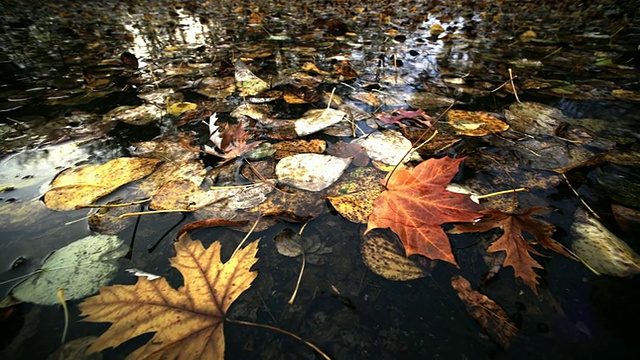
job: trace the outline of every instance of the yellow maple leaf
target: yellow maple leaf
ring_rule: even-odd
[[[82,321],[97,322],[112,322],[111,326],[90,347],[87,352],[91,353],[117,346],[130,339],[145,333],[155,332],[153,339],[129,355],[127,359],[158,359],[162,358],[185,359],[224,359],[224,344],[223,322],[227,311],[233,302],[249,287],[259,272],[250,270],[256,260],[258,240],[239,250],[224,264],[220,259],[221,242],[215,242],[206,250],[200,241],[190,239],[189,234],[184,234],[175,245],[176,256],[170,259],[171,265],[184,276],[184,285],[176,290],[169,285],[165,278],[150,281],[144,277],[140,277],[135,285],[116,285],[101,288],[100,294],[87,299],[79,305],[83,316],[88,316]]]

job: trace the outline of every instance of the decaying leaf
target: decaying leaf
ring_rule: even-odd
[[[176,290],[163,278],[151,281],[144,277],[139,277],[136,285],[116,285],[102,288],[100,294],[84,300],[79,306],[87,322],[109,322],[113,324],[88,348],[90,353],[117,346],[130,339],[146,333],[156,332],[150,341],[129,355],[127,359],[158,358],[212,359],[223,359],[225,348],[223,326],[224,317],[232,303],[251,286],[258,273],[250,269],[257,261],[258,240],[237,251],[227,262],[220,262],[221,242],[215,242],[206,250],[201,242],[192,240],[186,233],[175,244],[176,256],[169,261],[183,275],[184,285]]]
[[[429,274],[428,268],[426,264],[428,260],[418,257],[407,257],[404,250],[395,235],[383,231],[375,230],[362,236],[361,251],[364,263],[376,274],[393,281],[405,281],[423,278]]]
[[[153,104],[146,104],[135,107],[129,106],[121,106],[108,112],[104,117],[105,121],[120,121],[132,125],[143,126],[159,120],[163,113],[163,112],[160,108]]]
[[[276,166],[276,173],[279,182],[304,190],[315,191],[320,191],[326,188],[335,182],[349,165],[351,160],[328,155],[306,153],[308,154],[297,154],[281,159]]]
[[[332,253],[332,248],[325,245],[317,234],[307,236],[303,236],[294,232],[293,230],[286,228],[276,236],[274,240],[277,251],[283,256],[292,257],[297,257],[304,254],[306,261],[312,264],[319,264],[322,255]]]
[[[404,157],[412,148],[412,143],[398,132],[391,130],[385,130],[377,133],[377,131],[352,141],[351,144],[356,144],[362,146],[366,151],[369,157],[373,160],[379,161],[385,164],[393,166],[399,163],[401,160],[405,163],[414,160],[421,160],[420,156],[415,151],[411,151],[410,154]]]
[[[481,212],[485,216],[475,223],[469,224],[457,224],[449,233],[456,234],[470,232],[484,232],[496,228],[502,229],[503,233],[486,251],[491,252],[505,251],[506,255],[503,265],[513,267],[515,276],[519,278],[537,294],[538,276],[534,270],[544,268],[530,254],[540,255],[524,237],[523,232],[528,233],[541,245],[545,248],[556,252],[575,260],[573,256],[566,251],[564,247],[549,236],[553,230],[553,226],[540,220],[534,219],[531,215],[547,209],[540,207],[532,207],[512,214],[490,209]]]
[[[238,59],[234,64],[235,70],[235,79],[237,83],[238,88],[241,89],[241,95],[244,96],[251,95],[255,95],[268,88],[269,88],[269,84],[260,78],[253,74],[244,62]]]
[[[500,133],[509,129],[509,125],[505,123],[489,113],[480,111],[448,110],[447,115],[449,120],[449,124],[456,129],[456,133],[468,136],[482,136]]]
[[[304,153],[315,153],[320,154],[325,152],[327,144],[325,140],[317,139],[313,139],[309,140],[301,140],[285,141],[279,142],[273,145],[273,147],[275,150],[274,159],[279,160],[288,156]]]
[[[446,187],[456,174],[463,159],[453,159],[447,157],[440,159],[430,159],[420,164],[411,171],[399,168],[387,177],[387,190],[375,200],[374,209],[369,219],[367,231],[377,228],[389,228],[398,235],[404,246],[407,256],[415,254],[422,255],[434,260],[442,260],[457,265],[447,236],[440,224],[451,222],[471,222],[482,216],[478,211],[483,208],[470,200],[469,196],[448,191]]]
[[[119,267],[118,260],[128,252],[127,246],[117,236],[109,235],[94,235],[83,238],[53,252],[45,261],[40,269],[24,281],[13,288],[11,292],[14,297],[20,300],[45,305],[52,305],[60,303],[56,294],[58,289],[63,288],[66,300],[79,299],[94,294],[100,287],[110,282],[115,276]]]
[[[574,222],[571,228],[571,233],[574,237],[572,247],[577,256],[598,272],[602,274],[624,277],[635,275],[640,273],[640,256],[628,245],[582,209],[578,208],[574,215]]]
[[[329,189],[327,198],[337,212],[348,220],[352,222],[365,224],[373,210],[375,199],[383,192],[385,188],[380,182],[383,177],[383,173],[372,168],[359,168],[347,174]]]
[[[309,110],[300,118],[296,120],[294,124],[296,133],[300,136],[305,136],[317,132],[337,123],[341,121],[347,115],[343,111],[330,108],[324,109],[315,109]]]
[[[161,160],[148,158],[118,158],[101,165],[87,165],[79,168],[64,170],[51,183],[52,189],[45,193],[44,202],[49,209],[63,211],[74,210],[76,206],[89,204],[115,190],[121,186],[149,175]]]
[[[506,349],[510,346],[511,339],[517,335],[517,328],[504,309],[498,304],[483,294],[472,289],[468,280],[461,276],[457,275],[451,279],[452,286],[457,293],[460,299],[464,302],[468,312],[491,337],[496,342]]]
[[[242,122],[234,124],[229,123],[225,123],[221,125],[216,124],[217,117],[215,113],[210,117],[209,124],[209,128],[210,140],[214,143],[215,148],[205,145],[204,150],[206,153],[220,157],[228,161],[238,157],[256,148],[262,141],[255,141],[247,144],[247,135]],[[219,148],[221,152],[217,150]]]
[[[215,203],[216,206],[228,210],[235,210],[247,208],[255,206],[265,200],[267,194],[273,191],[273,184],[265,183],[259,183],[242,186],[215,187],[208,190],[204,190],[198,185],[186,180],[176,180],[167,183],[154,195],[150,204],[149,208],[153,210],[179,210],[192,211]],[[244,195],[239,198],[239,194]]]

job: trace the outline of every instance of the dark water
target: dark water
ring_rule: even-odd
[[[160,121],[142,127],[120,124],[101,127],[102,115],[117,106],[142,104],[136,95],[160,87],[181,91],[189,102],[207,100],[196,92],[197,81],[216,72],[220,59],[252,58],[257,74],[266,79],[309,61],[327,70],[346,58],[359,75],[355,80],[319,86],[330,92],[334,86],[342,96],[364,88],[432,94],[459,100],[455,108],[499,112],[516,100],[512,91],[491,91],[509,79],[509,67],[518,77],[521,100],[538,101],[561,109],[568,117],[601,119],[607,123],[638,129],[639,102],[610,95],[612,90],[640,91],[638,66],[640,31],[635,10],[607,1],[600,5],[549,5],[542,2],[524,2],[519,6],[487,2],[455,4],[408,1],[394,3],[322,2],[169,2],[102,1],[47,3],[5,1],[0,20],[0,59],[1,185],[15,187],[0,194],[3,205],[0,233],[0,282],[35,271],[50,252],[92,233],[83,218],[88,211],[55,212],[45,209],[39,199],[52,179],[62,168],[100,162],[129,154],[130,143],[173,132],[175,119],[165,115]],[[233,316],[281,327],[312,342],[336,359],[549,359],[632,358],[640,349],[631,330],[640,320],[637,304],[640,288],[637,280],[597,277],[580,264],[557,255],[537,258],[544,267],[539,297],[514,278],[512,269],[504,269],[480,290],[502,305],[520,330],[507,351],[491,340],[468,314],[449,283],[452,272],[477,280],[487,270],[479,243],[487,234],[451,236],[460,270],[440,262],[425,279],[393,283],[374,274],[363,264],[360,254],[360,228],[328,209],[310,223],[304,234],[319,236],[333,251],[318,264],[307,267],[295,305],[285,305],[296,282],[300,261],[279,255],[271,240],[286,227],[299,231],[301,224],[281,223],[261,233],[257,282],[230,308]],[[60,306],[20,305],[2,321],[1,352],[3,358],[45,358],[58,348],[64,322]],[[177,226],[193,219],[191,215],[164,214],[146,217],[117,235],[133,246],[121,269],[134,267],[166,277],[177,287],[181,277],[168,265]],[[224,324],[228,359],[314,359],[314,353],[301,343],[268,330]],[[554,239],[570,245],[570,215],[579,204],[568,186],[561,184],[549,190],[534,190],[530,204],[549,206],[556,210],[545,218],[557,227]],[[581,184],[580,193],[605,215],[605,223],[615,229],[609,206],[612,200],[593,180],[595,166],[570,171],[568,178]],[[68,340],[101,333],[109,326],[79,322],[78,301],[71,301]],[[245,234],[223,229],[197,231],[192,235],[206,244],[219,239],[229,254]],[[151,338],[147,335],[104,353],[105,358],[121,358]],[[523,90],[525,79],[567,81],[565,93],[557,91],[561,86]],[[292,119],[311,106],[276,105],[274,110]],[[118,57],[127,50],[139,59],[138,71],[124,68]],[[523,43],[518,36],[531,27],[538,33],[538,41]],[[136,279],[122,270],[112,283],[132,284]],[[432,36],[429,29],[437,22],[446,26],[444,36]],[[251,12],[262,14],[262,27],[249,25]],[[635,235],[615,231],[638,250]],[[327,22],[337,19],[348,25],[348,34]],[[231,109],[243,102],[235,93],[225,104]],[[476,143],[470,140],[449,152],[465,152]],[[203,69],[185,74],[175,71],[183,65]],[[447,106],[434,106],[425,111],[435,117]],[[14,282],[2,283],[0,294],[6,297]],[[391,105],[378,109],[359,104],[368,112],[392,109]],[[601,59],[612,60],[609,66],[595,65]],[[533,65],[517,61],[541,59]],[[87,81],[87,74],[101,80]]]

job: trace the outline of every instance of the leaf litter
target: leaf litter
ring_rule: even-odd
[[[51,87],[39,87],[37,75],[29,92],[2,92],[0,104],[12,118],[1,128],[3,151],[85,136],[73,129],[52,135],[41,119],[29,119],[14,111],[38,100],[50,107],[98,106],[92,119],[73,120],[66,115],[61,123],[81,123],[98,137],[108,133],[126,145],[145,139],[134,148],[91,163],[105,163],[64,170],[43,197],[49,209],[66,210],[107,201],[129,190],[127,200],[148,201],[142,209],[188,212],[192,222],[179,231],[195,231],[211,224],[242,224],[260,231],[272,230],[280,223],[324,222],[334,209],[352,223],[367,224],[367,234],[360,239],[363,262],[375,273],[389,279],[407,281],[426,276],[440,260],[459,266],[452,275],[452,284],[472,316],[498,345],[507,349],[515,335],[504,309],[472,288],[457,275],[474,276],[468,259],[459,257],[458,235],[448,238],[445,228],[464,233],[501,229],[503,233],[486,251],[506,254],[492,267],[514,267],[514,275],[535,293],[546,290],[547,273],[540,271],[545,263],[534,248],[537,244],[572,258],[552,236],[549,225],[530,216],[543,207],[559,204],[567,214],[573,212],[562,192],[562,181],[584,183],[575,193],[579,198],[592,185],[581,176],[612,162],[636,167],[637,136],[631,126],[600,126],[610,121],[572,108],[579,101],[637,101],[633,57],[624,52],[624,36],[597,34],[598,13],[591,5],[571,15],[577,17],[558,34],[555,25],[538,26],[538,15],[555,17],[566,12],[547,11],[550,4],[503,4],[499,11],[483,2],[476,4],[485,10],[472,17],[445,4],[429,4],[422,13],[412,6],[383,9],[376,3],[349,10],[350,18],[339,20],[338,4],[323,9],[323,19],[315,19],[308,5],[288,4],[275,11],[271,3],[220,9],[214,3],[192,8],[188,3],[169,16],[161,10],[153,20],[136,17],[145,6],[131,5],[126,16],[133,22],[150,21],[150,27],[178,22],[184,30],[190,17],[205,29],[190,40],[159,36],[158,47],[130,48],[111,59],[83,57],[94,64],[81,64],[83,87],[56,79]],[[601,226],[577,216],[556,225],[576,228],[569,239],[581,260],[604,273],[623,277],[632,273],[635,254]],[[70,22],[61,28],[94,41],[88,53],[113,54],[115,50],[104,48],[103,34],[80,31],[84,19],[48,4],[48,9]],[[449,186],[454,177],[476,193],[513,190],[476,205],[467,194],[454,194]],[[605,175],[596,178],[614,201],[634,206]],[[575,54],[587,37],[609,52]],[[115,232],[132,228],[131,223],[104,230],[94,217],[89,222],[96,231]],[[144,162],[144,171],[119,170],[121,162]],[[585,243],[583,232],[601,234],[605,245]],[[306,29],[280,20],[293,14],[309,23]],[[134,101],[99,101],[120,93],[135,94]],[[65,64],[79,62],[80,55],[61,53]],[[236,36],[254,40],[236,42],[224,27],[237,30]],[[142,35],[126,27],[124,40]],[[336,230],[330,238],[316,241],[308,251],[340,234]],[[557,36],[574,48],[555,47]],[[35,41],[24,46],[27,53],[38,51]],[[384,350],[397,356],[397,341]],[[634,28],[627,23],[616,30],[624,34]],[[220,34],[215,47],[210,47],[212,33]],[[340,257],[337,251],[323,255],[329,260]],[[72,181],[64,178],[73,172],[82,175]],[[492,49],[466,53],[466,47]],[[619,266],[621,258],[630,259],[629,266]],[[365,298],[371,295],[363,275]],[[393,229],[381,237],[378,228]],[[214,14],[222,23],[207,22]],[[564,202],[554,202],[553,196],[563,196]],[[519,186],[531,191],[516,194]],[[43,53],[45,61],[58,61]],[[554,105],[542,104],[550,96]],[[603,78],[593,80],[594,70]],[[587,196],[586,202],[602,201]],[[571,195],[574,208],[579,201]],[[2,194],[12,196],[9,187]]]

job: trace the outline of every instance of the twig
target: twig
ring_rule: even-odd
[[[244,325],[257,327],[264,328],[278,332],[289,336],[297,340],[302,342],[311,348],[319,354],[323,358],[327,360],[331,360],[331,358],[316,346],[313,344],[303,339],[297,335],[285,330],[270,325],[262,324],[246,321],[234,319],[226,318],[225,320],[230,323],[234,323]]]
[[[514,78],[512,73],[512,69],[510,68],[507,70],[509,71],[510,81],[512,88],[514,92],[514,94],[518,103],[520,103],[521,102],[518,96],[516,88],[513,81]]]
[[[599,215],[586,203],[574,187],[573,187],[564,173],[561,174],[567,184],[573,192],[578,198],[581,202],[588,210],[592,215],[598,219],[601,219]]]
[[[163,210],[147,211],[135,212],[127,213],[123,214],[118,217],[120,219],[133,216],[146,215],[158,214],[163,213],[175,213],[192,212],[198,209],[170,209],[168,210]]]
[[[133,205],[137,205],[145,203],[151,200],[151,198],[148,198],[144,199],[127,203],[112,204],[92,204],[80,205],[76,205],[75,209],[90,208],[112,208],[125,207]]]
[[[301,243],[300,245],[302,252],[302,263],[300,272],[297,281],[294,291],[290,299],[289,298],[288,304],[292,305],[294,302],[297,295],[305,267],[306,262],[306,258],[305,251]],[[298,235],[300,238],[304,230],[309,222],[306,222],[301,228],[298,233]]]
[[[261,216],[259,215],[254,224],[250,230],[243,239],[238,245],[234,251],[231,256],[231,258],[235,255],[237,251],[241,249],[242,246],[253,232],[257,226],[261,218]]]

